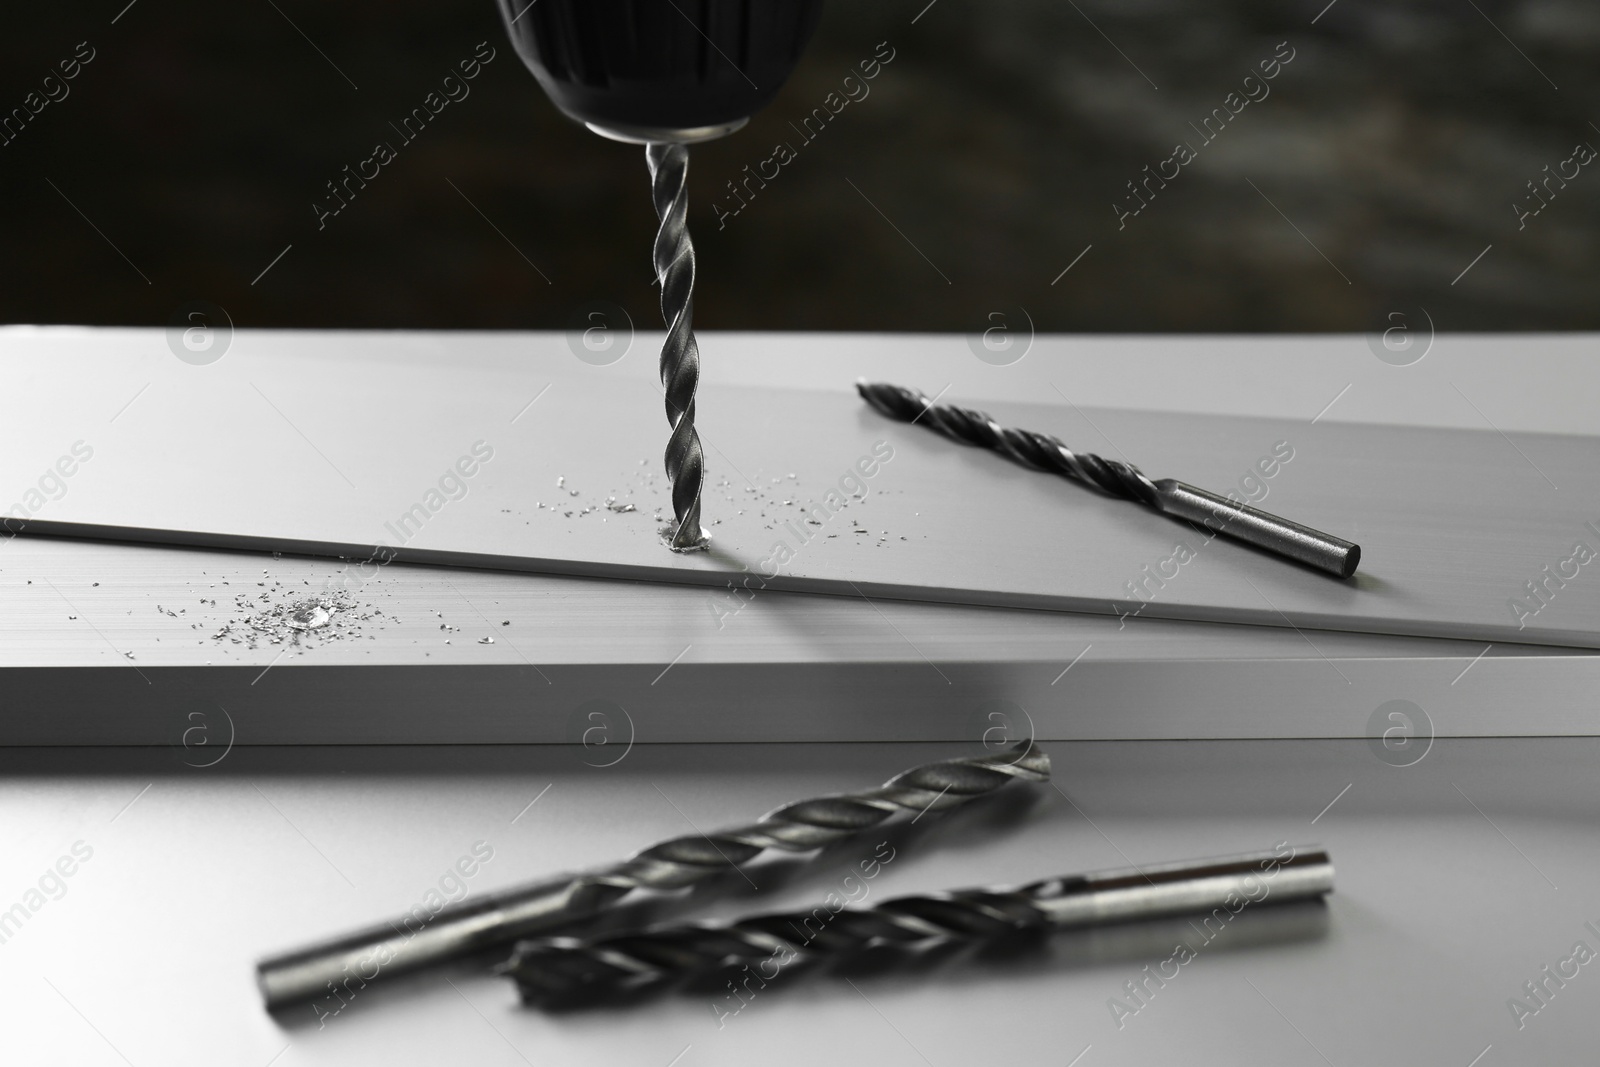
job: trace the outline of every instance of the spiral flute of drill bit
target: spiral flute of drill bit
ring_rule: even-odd
[[[1016,781],[1041,782],[1050,778],[1049,756],[1026,740],[1003,751],[925,764],[900,773],[877,789],[800,801],[777,808],[748,825],[724,831],[675,838],[650,847],[610,867],[473,897],[428,916],[419,930],[410,916],[265,960],[258,965],[258,979],[269,1009],[321,996],[354,974],[365,974],[377,960],[384,974],[391,976],[585,920],[637,891],[678,889],[725,874],[768,850],[801,854],[841,841],[904,813],[940,812],[954,809]]]
[[[661,289],[661,311],[668,330],[660,355],[659,370],[671,432],[663,460],[671,488],[675,521],[668,543],[677,552],[704,548],[709,540],[701,525],[701,499],[704,475],[703,447],[695,427],[695,409],[699,375],[699,350],[693,331],[693,295],[696,267],[694,250],[687,226],[687,192],[688,148],[681,144],[652,143],[646,146],[646,158],[651,175],[654,206],[660,222],[653,250],[653,263]]]
[[[978,888],[895,898],[875,907],[833,910],[826,908],[749,917],[726,925],[678,924],[586,940],[562,936],[521,943],[501,971],[517,980],[526,1001],[558,1003],[566,998],[663,984],[732,965],[771,960],[781,966],[800,957],[842,956],[880,945],[911,949],[949,942],[986,941],[1034,931],[1164,917],[1227,907],[1229,918],[1247,903],[1282,903],[1316,897],[1333,890],[1333,869],[1326,852],[1315,846],[1044,879],[1018,888]]]
[[[584,877],[585,883],[609,902],[637,888],[667,889],[683,887],[725,871],[770,849],[792,852],[811,851],[855,835],[903,812],[942,811],[957,807],[1014,781],[1046,781],[1050,774],[1049,756],[1031,742],[1022,742],[1004,752],[928,764],[905,771],[875,790],[799,801],[773,810],[749,826],[675,839],[650,847],[608,870]]]
[[[1065,476],[1160,512],[1204,525],[1211,531],[1238,539],[1344,579],[1350,577],[1359,563],[1361,547],[1347,541],[1173,479],[1152,480],[1132,464],[1072,450],[1053,435],[1000,426],[988,413],[975,409],[933,402],[920,391],[890,384],[857,381],[857,390],[864,400],[883,415],[904,422],[921,424],[959,443],[989,449],[1031,468]]]
[[[1013,891],[973,890],[896,898],[874,908],[804,911],[757,916],[725,925],[684,924],[586,941],[567,937],[523,942],[501,971],[516,980],[525,1000],[559,1002],[565,998],[665,983],[724,967],[770,959],[784,964],[797,958],[846,955],[878,944],[909,948],[935,942],[993,940],[1009,935],[1048,928],[1052,920],[1030,897],[1056,883],[1042,883]]]

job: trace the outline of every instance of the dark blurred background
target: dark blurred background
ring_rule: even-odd
[[[692,152],[691,223],[700,258],[696,324],[708,328],[929,331],[980,329],[991,310],[1023,306],[1041,331],[1365,331],[1394,306],[1426,306],[1439,329],[1600,329],[1600,165],[1589,163],[1539,207],[1527,185],[1568,164],[1580,142],[1600,147],[1600,5],[1587,0],[943,0],[833,2],[794,80],[742,133]],[[86,40],[94,54],[59,99],[10,129],[0,149],[4,322],[162,325],[188,300],[219,303],[241,327],[563,328],[588,300],[620,302],[642,327],[656,324],[649,253],[655,225],[641,150],[604,141],[559,116],[510,48],[491,0],[452,4],[397,0],[98,1],[11,6],[0,50],[0,110],[19,108]],[[1123,229],[1116,218],[1130,181],[1170,154],[1284,40],[1294,52],[1264,100],[1249,105]],[[409,145],[392,128],[485,40],[496,50],[465,99],[448,105]],[[809,144],[792,129],[883,42],[895,59]],[[399,155],[320,231],[312,204],[382,140]],[[782,140],[799,156],[720,229],[712,205]]]

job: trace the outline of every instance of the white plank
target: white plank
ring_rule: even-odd
[[[1296,456],[1274,479],[1263,507],[1364,544],[1363,572],[1342,584],[1223,540],[1202,546],[1188,527],[877,417],[835,381],[831,392],[707,386],[699,405],[711,472],[705,509],[716,543],[712,554],[675,556],[656,543],[652,514],[668,502],[658,459],[664,424],[658,391],[636,372],[581,365],[558,335],[528,335],[524,359],[478,337],[239,333],[226,360],[193,368],[150,346],[138,358],[77,344],[49,363],[14,352],[0,366],[7,394],[28,398],[5,432],[0,485],[35,485],[77,441],[94,450],[31,524],[140,537],[364,555],[384,541],[405,559],[722,586],[741,569],[770,569],[781,541],[796,551],[770,588],[937,601],[1109,612],[1138,608],[1128,585],[1169,559],[1180,541],[1199,551],[1141,610],[1149,616],[1592,647],[1600,643],[1600,582],[1582,572],[1530,617],[1510,606],[1545,566],[1561,567],[1580,539],[1598,548],[1600,453],[1595,439],[1087,409],[994,403],[995,414],[1214,490],[1230,489],[1281,440]],[[782,525],[839,483],[882,440],[894,453],[867,484],[871,492],[814,527]],[[463,456],[474,473],[458,501],[430,495]],[[610,498],[642,510],[619,515],[604,509]],[[474,445],[494,458],[473,466]]]
[[[715,614],[711,591],[681,586],[392,565],[337,596],[330,627],[298,634],[270,618],[343,587],[339,565],[317,559],[18,538],[0,550],[0,743],[165,745],[181,763],[203,764],[228,745],[347,743],[588,742],[587,760],[606,763],[628,742],[960,740],[1029,732],[1048,739],[1370,736],[1377,708],[1399,698],[1417,705],[1418,735],[1563,735],[1600,733],[1591,695],[1600,687],[1600,656],[1570,650],[1258,627],[767,593],[730,616]]]

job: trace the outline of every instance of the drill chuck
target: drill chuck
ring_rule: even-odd
[[[699,0],[694,4],[662,0],[498,0],[511,42],[559,110],[603,136],[634,143],[694,143],[732,133],[775,96],[794,69],[821,16],[821,0]]]

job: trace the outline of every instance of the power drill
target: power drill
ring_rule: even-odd
[[[670,433],[664,463],[671,486],[675,521],[661,531],[663,541],[676,552],[703,550],[710,542],[700,520],[705,456],[694,423],[700,357],[692,326],[695,258],[687,227],[688,145],[730,135],[773,99],[793,71],[821,16],[821,0],[496,0],[515,49],[559,110],[605,138],[645,146],[659,226],[653,256],[667,331],[659,366]]]

